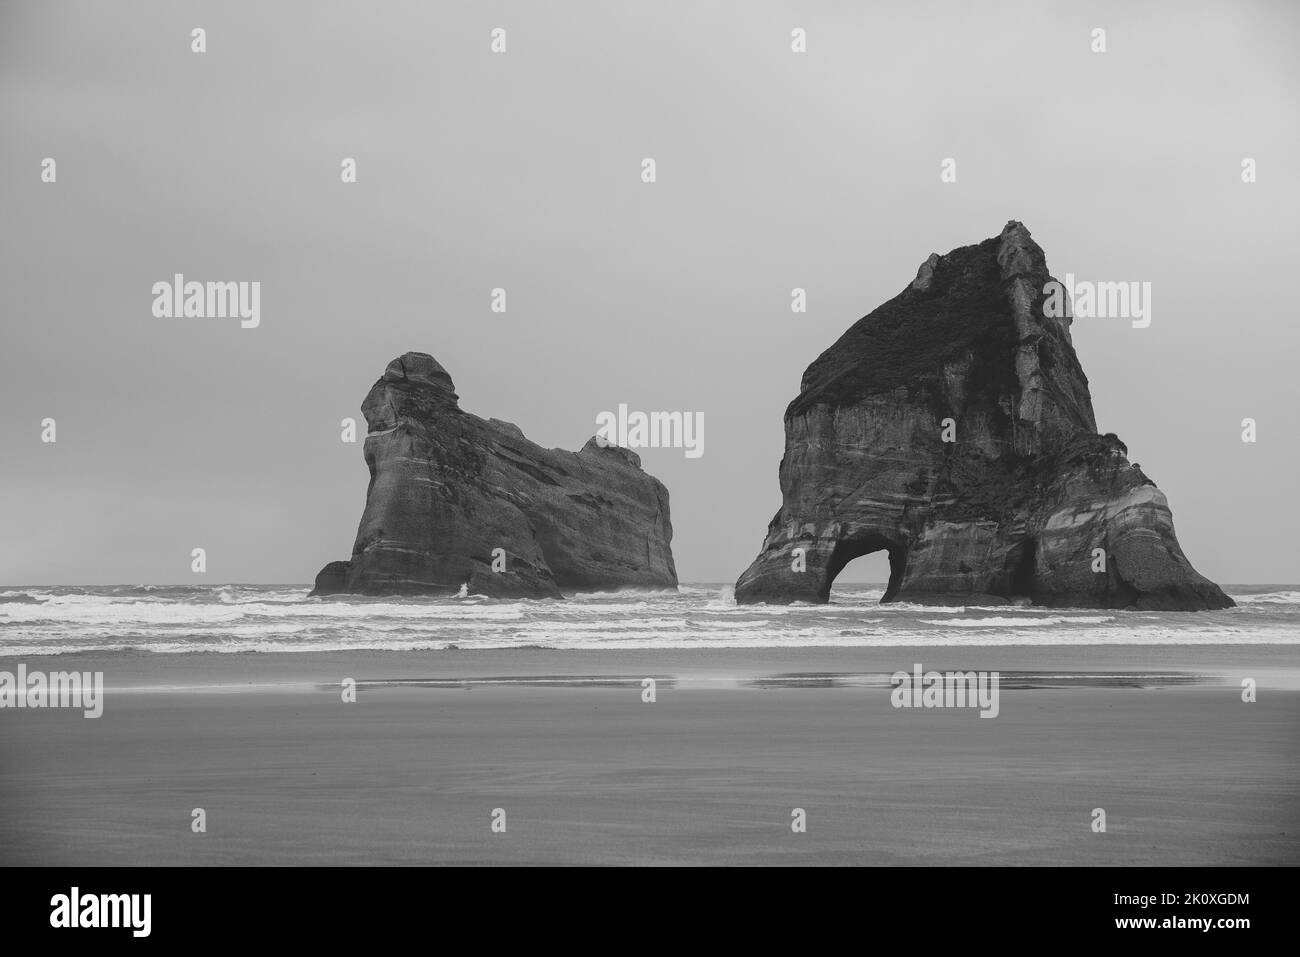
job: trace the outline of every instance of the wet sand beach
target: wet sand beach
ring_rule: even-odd
[[[106,653],[22,659],[28,669],[104,671],[107,690],[103,717],[89,721],[74,709],[0,712],[0,862],[8,864],[1061,864],[1300,864],[1300,670],[1294,648],[1261,647],[990,647],[574,652],[522,649],[482,652],[173,655]],[[999,716],[986,721],[973,709],[901,709],[891,706],[888,674],[917,664],[936,669],[1001,671]],[[1240,678],[1258,681],[1258,701],[1242,703]],[[195,807],[206,811],[206,834],[190,830]],[[342,701],[342,679],[357,681],[356,703]],[[795,807],[806,811],[806,834],[790,829]],[[1106,809],[1106,833],[1091,830],[1094,808]],[[655,702],[641,700],[646,676],[656,677]],[[497,808],[505,811],[505,833],[490,827]]]

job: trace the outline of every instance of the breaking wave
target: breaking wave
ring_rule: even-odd
[[[985,645],[1232,644],[1300,644],[1300,589],[1282,585],[1229,588],[1239,607],[1218,612],[1176,613],[1051,609],[1031,606],[941,607],[896,603],[881,606],[879,586],[837,586],[829,604],[737,605],[730,584],[686,584],[678,590],[622,591],[579,595],[566,600],[516,600],[339,596],[309,599],[306,585],[253,586],[230,584],[209,587],[136,585],[93,587],[0,587],[0,657],[92,651],[185,652],[274,652],[523,648],[586,649],[724,648]]]

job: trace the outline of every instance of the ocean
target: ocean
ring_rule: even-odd
[[[0,657],[19,657],[77,652],[134,651],[167,654],[194,652],[310,652],[352,650],[437,650],[523,648],[584,649],[658,649],[968,645],[1185,645],[1300,644],[1300,585],[1223,586],[1239,605],[1226,611],[1187,613],[1003,606],[932,607],[901,603],[881,605],[882,585],[838,585],[828,605],[736,606],[729,584],[685,584],[677,591],[624,592],[580,595],[563,600],[496,600],[485,598],[308,598],[308,585],[228,585],[210,586],[0,586]]]

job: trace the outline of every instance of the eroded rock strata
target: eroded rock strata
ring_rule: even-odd
[[[891,573],[884,601],[979,604],[1026,599],[1041,605],[1174,610],[1218,609],[1234,604],[1220,588],[1195,571],[1179,547],[1165,495],[1127,457],[1127,448],[1114,434],[1098,435],[1087,381],[1072,346],[1070,320],[1044,314],[1044,287],[1050,280],[1043,252],[1022,224],[1010,221],[999,236],[925,260],[910,286],[858,322],[808,367],[784,417],[786,444],[779,475],[784,504],[770,524],[760,554],[735,585],[737,602],[827,601],[833,579],[850,560],[870,552],[888,550]],[[944,419],[951,419],[956,441],[944,442]]]
[[[592,440],[579,452],[540,448],[510,423],[462,412],[450,376],[430,355],[409,352],[391,362],[364,400],[362,411],[369,427],[363,451],[371,474],[365,507],[350,561],[329,562],[319,573],[313,594],[455,594],[467,583],[469,593],[506,597],[559,597],[563,591],[607,590],[627,587],[670,588],[678,584],[670,546],[672,533],[667,491],[659,481],[641,470],[639,456],[626,448],[602,447]]]

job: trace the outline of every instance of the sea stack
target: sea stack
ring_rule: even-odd
[[[1218,586],[1194,571],[1178,544],[1165,494],[1127,457],[1127,448],[1114,434],[1098,435],[1088,385],[1072,345],[1071,320],[1044,309],[1050,277],[1043,252],[1022,223],[1012,221],[996,237],[926,259],[908,288],[860,320],[805,370],[798,395],[785,410],[785,451],[779,471],[783,500],[757,558],[735,584],[737,602],[826,602],[835,576],[854,558],[883,549],[889,554],[890,578],[883,600],[941,604],[986,604],[1028,600],[1036,605],[1202,611],[1234,605]]]
[[[468,593],[502,597],[560,597],[563,592],[676,587],[677,579],[670,545],[672,533],[666,487],[641,469],[639,457],[631,450],[589,442],[578,452],[543,448],[529,441],[515,425],[462,412],[450,375],[431,355],[412,352],[393,360],[365,398],[362,410],[369,429],[363,451],[370,473],[366,502],[350,560],[327,563],[317,577],[313,595],[356,594],[452,595],[468,584]]]

